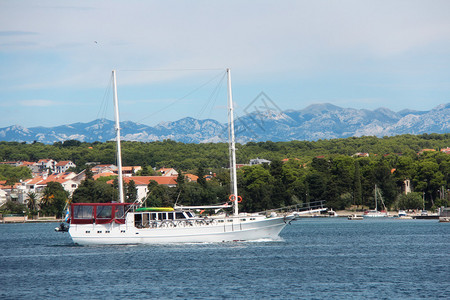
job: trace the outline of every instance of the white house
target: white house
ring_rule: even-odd
[[[77,166],[71,161],[60,161],[55,165],[55,169],[54,172],[57,173],[62,173],[66,172],[69,168],[74,168]]]
[[[269,164],[270,166],[271,161],[264,159],[256,158],[258,159],[251,159],[250,161],[250,165],[266,164]]]
[[[97,174],[107,172],[116,172],[118,168],[118,167],[112,164],[100,164],[102,165],[97,165],[93,167],[92,167],[91,171],[95,174]]]
[[[138,171],[142,170],[142,167],[140,166],[123,166],[122,169],[122,175],[128,177],[130,176],[134,176]]]
[[[47,170],[52,170],[50,171],[54,172],[56,163],[57,162],[51,159],[41,159],[35,164],[37,167],[39,172],[43,172]]]
[[[178,176],[178,172],[175,169],[171,168],[160,168],[157,172],[161,174],[161,176]]]
[[[58,182],[63,186],[64,190],[68,191],[71,195],[78,186],[82,179],[77,176],[73,171],[69,173],[58,173],[47,176],[46,175],[42,176],[38,176],[32,179],[26,180],[24,183],[26,187],[25,190],[26,193],[30,192],[41,193],[49,182]]]
[[[5,202],[6,204],[7,198],[7,192],[1,188],[0,189],[0,206],[2,206]]]
[[[146,198],[148,191],[148,185],[151,181],[155,181],[156,182],[160,185],[165,185],[169,187],[176,187],[177,183],[176,182],[177,177],[175,176],[133,176],[131,177],[124,177],[124,182],[128,184],[132,179],[135,183],[135,184],[137,191],[137,199],[139,200],[143,200]]]

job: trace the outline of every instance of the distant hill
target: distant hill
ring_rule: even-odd
[[[316,104],[309,106],[302,110],[275,111],[271,110],[250,113],[236,120],[235,127],[237,140],[242,143],[253,141],[276,141],[309,140],[344,138],[354,136],[391,136],[403,134],[444,133],[450,133],[450,103],[440,105],[429,111],[423,111],[403,110],[399,112],[394,112],[386,108],[380,108],[375,110],[344,108],[330,104]],[[223,142],[228,139],[228,133],[226,125],[210,119],[200,120],[188,117],[174,122],[163,122],[154,127],[129,121],[121,122],[121,131],[123,139],[127,140],[147,142],[168,139],[188,143]],[[26,128],[16,125],[0,129],[0,140],[4,141],[31,142],[36,141],[50,144],[71,139],[87,142],[114,140],[114,122],[106,119],[98,119],[88,123],[77,123],[53,127],[38,127]]]

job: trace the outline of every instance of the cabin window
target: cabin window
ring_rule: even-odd
[[[97,218],[111,218],[112,216],[112,206],[97,206],[96,215]]]
[[[115,218],[120,219],[121,219],[125,218],[124,213],[124,206],[115,206]]]
[[[157,219],[162,220],[166,220],[167,218],[167,217],[166,213],[159,213],[159,218]]]
[[[142,214],[134,214],[135,220],[135,226],[138,226],[142,224]]]
[[[150,220],[157,220],[157,213],[151,213],[150,216]]]
[[[92,219],[93,217],[93,206],[86,206],[78,205],[73,207],[73,214],[75,219]]]
[[[176,212],[175,215],[176,219],[186,219],[184,214],[181,212]]]
[[[173,220],[174,218],[174,214],[172,213],[167,213],[168,217],[169,220]]]

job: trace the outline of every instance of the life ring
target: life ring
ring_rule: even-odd
[[[174,226],[173,222],[171,221],[163,221],[160,226],[162,228],[173,228]]]
[[[229,200],[232,202],[234,202],[236,198],[236,196],[233,194],[232,193],[229,197]],[[239,196],[237,198],[238,199],[238,203],[241,203],[242,202],[242,198],[243,197]]]

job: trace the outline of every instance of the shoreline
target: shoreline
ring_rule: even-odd
[[[54,217],[47,217],[36,219],[29,219],[25,217],[17,217],[5,219],[5,217],[0,220],[0,224],[8,224],[31,223],[59,223],[64,222],[64,219],[57,219]],[[342,218],[346,218],[350,216],[355,215],[364,217],[364,211],[340,210],[336,211],[337,216],[330,216],[326,214],[317,214],[313,213],[300,215],[299,218],[313,218],[317,217],[320,218],[335,217]],[[419,212],[411,213],[406,216],[415,219],[439,219],[439,214],[432,214],[424,216]],[[398,218],[398,211],[388,211],[388,218]]]
[[[0,224],[11,224],[30,223],[60,223],[64,221],[64,219],[49,218],[35,219],[29,219],[19,218],[21,219],[14,218],[16,219],[6,220],[4,219],[0,220]]]

